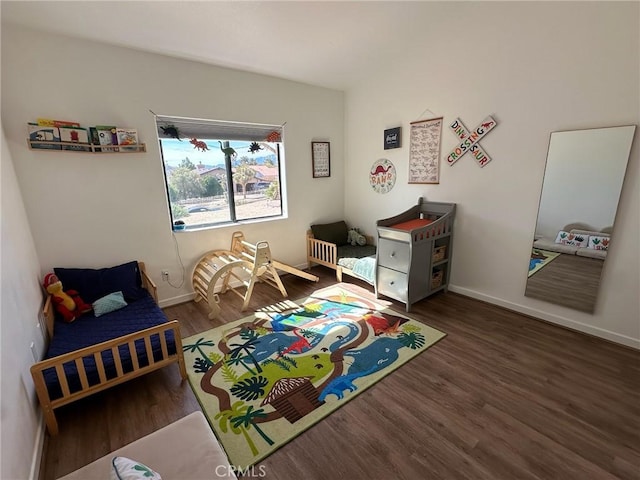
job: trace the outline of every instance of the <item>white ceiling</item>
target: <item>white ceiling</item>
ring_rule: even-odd
[[[135,1],[131,2],[75,1],[1,1],[2,23],[11,22],[34,28],[207,63],[274,76],[335,89],[346,90],[391,64],[413,44],[443,37],[452,19],[456,17],[455,3],[438,2],[358,1],[309,2],[241,1]]]

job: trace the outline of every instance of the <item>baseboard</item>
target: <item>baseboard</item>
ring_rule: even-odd
[[[43,454],[44,443],[46,428],[43,415],[41,411],[38,411],[38,423],[39,427],[33,451],[31,466],[29,477],[30,480],[39,480]]]
[[[180,295],[161,300],[158,303],[161,308],[169,307],[170,306],[191,301],[195,298],[195,292],[192,292]],[[235,279],[228,284],[232,287],[236,288],[240,287],[242,284],[239,280]],[[308,265],[306,263],[293,267],[302,270],[307,269]],[[287,275],[292,275],[287,272],[278,271],[279,276],[283,277]],[[219,292],[220,286],[222,285],[218,285],[215,291]]]
[[[187,302],[193,300],[195,296],[195,292],[191,292],[166,299],[158,301],[158,305],[163,308],[178,304]]]
[[[533,308],[511,302],[470,289],[449,284],[449,290],[453,292],[503,307],[507,309],[559,325],[570,329],[575,330],[636,349],[640,349],[640,340],[580,322],[558,315],[552,314]]]

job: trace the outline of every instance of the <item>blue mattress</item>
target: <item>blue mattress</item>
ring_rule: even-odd
[[[169,321],[147,291],[140,299],[130,303],[126,307],[96,318],[93,314],[86,314],[71,323],[56,321],[53,338],[50,343],[45,359],[51,358],[158,325]],[[52,400],[62,396],[61,390],[55,369],[51,368],[44,371],[44,377]],[[65,373],[72,393],[81,390],[80,380],[74,361],[64,364]],[[93,356],[83,359],[90,386],[100,383],[94,359]],[[115,378],[117,374],[113,361],[111,350],[102,352],[102,357],[108,379]],[[133,364],[128,346],[124,345],[119,348],[125,374],[133,369]],[[139,366],[149,365],[143,339],[135,342]],[[161,345],[159,335],[154,335],[151,340],[153,355],[156,362],[162,358]],[[173,332],[165,332],[169,354],[175,354],[176,350]]]

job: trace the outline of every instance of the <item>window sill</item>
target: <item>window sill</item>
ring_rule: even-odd
[[[186,228],[177,230],[172,228],[173,233],[183,234],[186,233],[206,231],[239,226],[263,223],[278,221],[287,219],[288,215],[283,215],[253,219],[241,220],[234,222],[230,222],[218,223],[210,225],[199,225],[191,227],[187,226]]]

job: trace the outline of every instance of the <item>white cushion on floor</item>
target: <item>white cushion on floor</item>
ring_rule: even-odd
[[[129,457],[143,463],[160,474],[163,480],[186,480],[237,479],[230,467],[225,453],[219,444],[203,413],[199,411],[193,413],[119,449],[59,479],[60,480],[76,480],[109,479],[112,460],[115,456]]]

